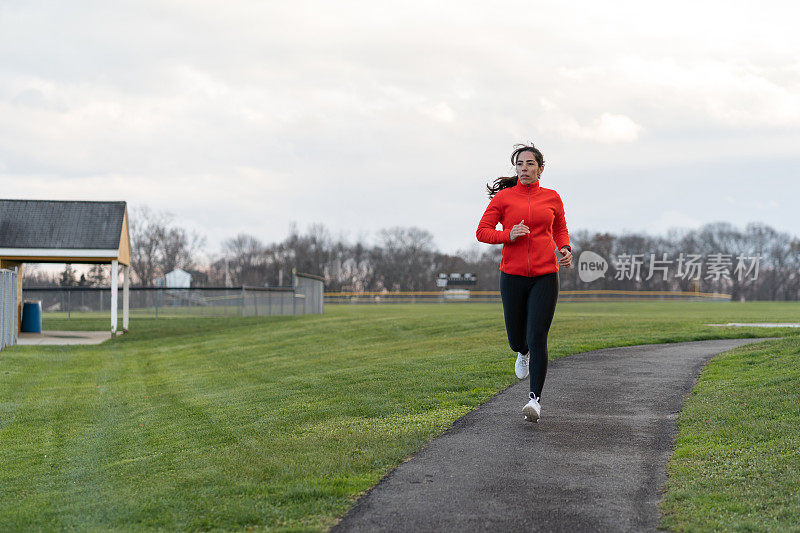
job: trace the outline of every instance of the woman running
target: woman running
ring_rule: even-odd
[[[492,186],[487,185],[490,201],[478,225],[476,236],[478,241],[491,244],[503,244],[500,268],[500,289],[506,328],[511,349],[519,353],[514,367],[517,377],[523,379],[530,374],[530,389],[529,400],[522,410],[526,420],[537,423],[541,413],[540,401],[548,363],[547,337],[554,313],[559,289],[559,266],[570,267],[572,259],[562,200],[556,191],[538,185],[545,163],[541,152],[532,145],[516,145],[510,159],[516,170],[516,177],[495,179]],[[495,229],[498,222],[502,223],[502,232]],[[560,249],[561,257],[557,258],[555,248]]]

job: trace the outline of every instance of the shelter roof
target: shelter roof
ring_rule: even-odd
[[[126,201],[61,201],[39,200],[0,200],[0,248],[75,249],[87,250],[96,249],[119,249],[126,208]]]

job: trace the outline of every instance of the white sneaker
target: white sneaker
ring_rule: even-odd
[[[516,376],[520,379],[527,377],[529,373],[529,363],[530,351],[524,355],[519,352],[515,365],[515,370]]]
[[[538,423],[540,416],[541,411],[541,407],[538,400],[533,393],[531,393],[529,402],[523,407],[522,411],[525,416],[526,421],[534,422]]]

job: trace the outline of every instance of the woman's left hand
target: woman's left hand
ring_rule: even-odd
[[[571,267],[572,258],[572,254],[568,248],[565,247],[560,250],[560,254],[563,254],[561,258],[558,259],[560,266],[567,267]]]

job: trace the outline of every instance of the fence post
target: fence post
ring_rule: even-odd
[[[296,315],[296,302],[297,296],[296,292],[297,290],[296,275],[296,271],[294,267],[292,270],[292,304],[293,315]]]
[[[118,299],[119,267],[118,260],[112,260],[111,263],[111,327],[111,335],[116,337],[117,327]]]
[[[8,306],[7,302],[6,287],[6,275],[4,271],[0,269],[0,351],[6,346],[6,322],[5,311]]]
[[[243,317],[247,316],[245,314],[245,303],[246,305],[245,298],[245,289],[244,285],[242,285],[241,290],[241,300],[240,298],[241,304],[241,316]]]
[[[68,320],[72,319],[71,318],[71,290],[67,289],[67,304]]]

